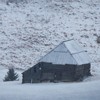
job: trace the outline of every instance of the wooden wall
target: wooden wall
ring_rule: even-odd
[[[34,66],[28,70],[23,73],[23,78],[22,83],[32,83],[46,81],[56,82],[61,81],[75,81],[80,79],[84,77],[84,76],[88,76],[90,73],[90,64],[83,65],[79,66],[75,65],[58,65],[50,63],[46,63],[40,62],[42,63],[39,63]]]

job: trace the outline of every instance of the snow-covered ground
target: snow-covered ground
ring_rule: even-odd
[[[8,71],[4,69],[2,69],[0,75],[0,100],[100,100],[100,77],[97,76],[97,77],[92,76],[87,78],[82,82],[75,82],[69,83],[71,82],[67,83],[68,82],[64,83],[63,82],[59,83],[41,83],[27,84],[29,83],[25,84],[22,84],[21,81],[21,72],[17,71],[16,71],[19,75],[19,81],[9,82],[3,82],[2,79],[6,73]]]
[[[94,81],[90,82],[76,83],[46,83],[30,84],[22,84],[18,82],[12,82],[4,83],[0,83],[0,100],[100,100],[100,81]]]
[[[5,5],[4,0],[0,0],[0,100],[100,100],[100,49],[100,45],[96,41],[98,35],[99,37],[100,33],[100,1],[98,0],[32,0],[34,1],[28,0],[31,2],[27,4],[25,4],[21,3],[16,5],[15,4]],[[52,49],[61,42],[70,39],[74,39],[79,42],[82,47],[87,51],[91,59],[91,65],[92,63],[91,71],[93,75],[93,76],[90,77],[85,79],[84,82],[78,83],[51,83],[29,84],[21,84],[21,74],[22,70],[20,69],[24,69],[23,71],[28,68],[33,66],[39,59],[49,51]],[[13,82],[3,82],[4,77],[9,67],[13,67],[17,69],[16,71],[19,75],[19,81]],[[73,1],[71,2],[65,2],[67,1]]]

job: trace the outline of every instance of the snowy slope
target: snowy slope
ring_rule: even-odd
[[[33,0],[33,2],[30,1],[27,5],[22,3],[16,5],[14,4],[7,5],[3,2],[7,0],[0,0],[0,100],[100,100],[100,44],[97,44],[96,40],[98,35],[100,35],[100,1],[98,0]],[[65,40],[72,39],[72,38],[79,42],[82,47],[86,50],[90,56],[92,60],[92,66],[91,71],[94,76],[89,77],[84,80],[84,82],[76,83],[51,83],[29,84],[21,84],[21,72],[23,71],[18,69],[24,69],[24,70],[34,65],[40,58],[40,57],[44,55],[53,48],[61,42]],[[13,67],[19,70],[16,70],[19,75],[19,81],[11,82],[3,82],[4,77],[9,67]],[[73,2],[68,2],[68,1],[72,1]]]
[[[10,4],[9,6],[7,5],[3,2],[0,3],[0,66],[6,68],[10,67],[14,67],[20,69],[26,69],[34,65],[40,58],[42,56],[45,54],[61,42],[65,40],[74,38],[77,41],[83,46],[85,50],[87,50],[92,60],[92,72],[97,75],[100,71],[100,44],[97,44],[96,41],[97,35],[99,35],[100,31],[100,2],[99,0],[95,0],[91,2],[91,0],[72,0],[72,2],[63,2],[59,0],[32,0],[34,1],[27,4],[23,4],[21,3],[16,6],[15,4]]]

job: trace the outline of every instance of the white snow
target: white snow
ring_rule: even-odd
[[[100,1],[98,0],[34,0],[27,4],[22,4],[24,3],[17,4],[17,6],[14,4],[10,4],[9,6],[4,3],[4,0],[0,0],[0,100],[99,100],[100,98],[100,45],[96,41],[98,35],[99,37],[100,33]],[[21,84],[21,73],[20,69],[26,69],[33,66],[41,57],[47,53],[56,46],[63,41],[70,39],[74,39],[78,42],[80,43],[84,50],[87,50],[87,52],[92,60],[92,64],[91,71],[94,76],[85,79],[84,82],[80,83],[52,83],[30,84]],[[9,67],[13,67],[17,69],[16,71],[18,72],[20,77],[19,81],[13,82],[3,82],[4,77]],[[73,2],[68,2],[68,1],[72,1]]]
[[[65,2],[54,0],[34,0],[33,2],[26,4],[18,4],[17,6],[14,4],[7,5],[3,2],[0,3],[0,66],[7,67],[13,66],[13,67],[21,69],[26,69],[32,66],[44,55],[49,51],[59,44],[62,41],[74,38],[77,42],[79,42],[82,47],[86,50],[87,50],[92,60],[92,71],[94,71],[99,74],[100,70],[96,70],[96,69],[100,69],[99,67],[100,61],[100,44],[97,44],[96,41],[97,35],[99,35],[100,31],[99,29],[100,25],[100,2],[96,0],[92,2],[89,0],[83,1],[85,0],[72,0],[72,2]]]
[[[35,83],[31,84],[27,83],[28,84],[22,84],[21,81],[21,72],[17,71],[18,74],[19,72],[19,81],[10,82],[6,82],[0,81],[0,100],[67,100],[65,99],[70,100],[99,100],[100,98],[100,77],[96,76],[97,77],[92,76],[87,78],[82,82],[75,82],[69,83],[71,82],[67,83],[68,82],[62,83],[64,82],[58,83]],[[0,72],[0,76],[2,75],[4,76],[6,74],[7,70],[2,69],[1,74]]]
[[[75,83],[46,83],[30,84],[22,84],[18,82],[12,82],[4,83],[0,83],[0,100],[99,100],[100,98],[100,81],[93,81],[91,82]]]

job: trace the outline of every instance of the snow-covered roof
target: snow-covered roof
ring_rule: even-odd
[[[62,65],[66,64],[70,64],[79,65],[86,64],[90,63],[90,59],[87,53],[87,51],[86,53],[75,40],[67,40],[69,41],[65,41],[63,42],[59,45],[46,55],[38,61],[41,62],[47,62],[55,64],[64,64]]]

